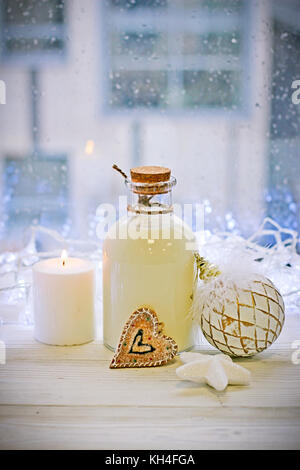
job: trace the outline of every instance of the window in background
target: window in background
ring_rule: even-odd
[[[4,207],[5,235],[13,239],[18,237],[24,229],[32,224],[39,224],[57,229],[64,233],[64,229],[67,219],[68,214],[67,210],[68,194],[69,190],[68,185],[68,164],[66,156],[56,156],[51,157],[47,156],[36,158],[6,158],[4,169]]]
[[[30,133],[32,151],[30,155],[11,156],[13,152],[5,153],[2,165],[2,185],[4,196],[2,211],[1,235],[8,239],[19,240],[24,229],[30,225],[36,223],[62,230],[67,219],[68,185],[68,161],[65,155],[49,155],[41,149],[40,140],[41,118],[40,102],[42,93],[40,85],[40,74],[44,67],[62,60],[65,54],[66,43],[65,34],[65,0],[3,0],[0,5],[1,41],[1,61],[10,71],[19,70],[28,75],[28,108],[26,112],[28,129]]]
[[[2,41],[1,50],[2,60],[11,61],[16,61],[20,60],[32,65],[39,65],[41,61],[48,61],[54,58],[61,59],[65,50],[65,29],[64,25],[65,9],[64,0],[48,0],[44,1],[36,0],[23,0],[22,2],[14,0],[3,0],[1,3],[1,10],[0,15],[1,23]]]
[[[196,0],[110,0],[106,3],[106,35],[108,43],[108,53],[109,79],[107,83],[107,105],[112,110],[139,109],[177,111],[197,109],[239,110],[244,103],[243,76],[247,62],[246,39],[247,31],[246,27],[249,4],[242,0],[205,0],[200,2]]]
[[[176,189],[176,201],[181,202],[205,202],[208,229],[227,229],[246,234],[253,233],[266,213],[282,224],[291,228],[299,227],[299,164],[300,106],[292,103],[292,81],[300,79],[299,0],[142,0],[65,1],[59,0],[0,0],[1,78],[6,81],[9,92],[6,106],[0,106],[0,130],[1,236],[9,241],[34,221],[65,233],[66,221],[74,237],[94,236],[95,229],[89,229],[88,217],[95,217],[95,207],[101,201],[115,201],[120,190],[110,168],[114,160],[126,171],[134,165],[155,163],[169,165],[180,181]],[[84,148],[89,139],[96,143],[94,155],[85,155]],[[102,114],[98,105],[101,90],[106,106]],[[71,54],[66,58],[67,44]]]
[[[273,0],[273,44],[272,55],[273,59],[272,74],[271,105],[270,140],[270,152],[269,163],[270,169],[269,184],[270,190],[267,195],[268,212],[271,217],[283,226],[299,231],[300,219],[300,185],[299,181],[300,169],[300,105],[292,103],[292,81],[300,79],[300,22],[299,11],[300,3],[296,0],[288,0],[284,2]]]

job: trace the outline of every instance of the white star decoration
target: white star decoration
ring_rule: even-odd
[[[180,353],[180,358],[185,364],[176,369],[176,372],[179,377],[184,380],[189,380],[201,384],[205,383],[216,389],[218,391],[222,391],[226,388],[228,384],[233,385],[247,385],[250,383],[251,373],[245,368],[234,363],[229,356],[222,354],[211,355],[189,352]]]

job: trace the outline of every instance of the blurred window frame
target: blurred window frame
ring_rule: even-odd
[[[196,116],[215,117],[223,117],[237,119],[250,117],[250,108],[249,103],[250,99],[251,77],[250,65],[251,59],[251,39],[253,8],[253,3],[246,0],[241,0],[243,11],[241,15],[240,31],[243,36],[240,57],[239,70],[241,74],[240,82],[241,86],[239,104],[233,108],[221,106],[197,106],[191,107],[180,104],[179,106],[169,105],[162,107],[151,107],[139,106],[135,107],[115,106],[111,105],[112,89],[113,63],[116,59],[110,52],[110,33],[118,31],[126,32],[130,30],[148,32],[156,31],[169,34],[171,30],[180,27],[182,31],[186,31],[186,21],[176,5],[178,2],[168,2],[166,8],[159,8],[143,7],[131,12],[112,12],[109,1],[101,2],[101,27],[102,61],[105,71],[102,89],[102,111],[106,114],[114,116],[126,116],[130,115],[135,118],[152,116],[158,113],[174,117]],[[168,67],[169,89],[174,83],[174,76],[173,67],[177,68],[182,76],[184,71],[194,71],[201,72],[209,69],[216,56],[210,57],[195,54],[194,58],[198,60],[201,58],[201,67],[197,64],[194,68],[183,66],[187,56],[181,53],[181,65],[175,61]],[[219,14],[213,29],[209,28],[208,16],[201,20],[202,31],[197,30],[198,34],[209,33],[217,30],[222,31],[222,22],[226,17],[228,26],[237,24],[237,16],[228,19],[224,14]],[[153,29],[141,29],[147,21],[156,25]],[[128,65],[124,60],[121,65],[124,70],[137,70],[133,67]],[[154,69],[149,64],[148,71],[165,70],[156,65]],[[235,68],[228,67],[229,72]],[[219,70],[227,71],[220,66]],[[220,64],[224,58],[220,56]],[[193,25],[193,20],[188,23]]]
[[[67,33],[66,29],[67,25],[67,1],[63,0],[63,21],[60,23],[54,22],[35,24],[16,24],[14,25],[6,23],[4,10],[5,4],[2,0],[0,6],[0,37],[1,41],[0,52],[0,62],[6,65],[17,65],[26,66],[32,68],[39,68],[40,66],[60,63],[65,61],[67,53],[66,43]],[[21,40],[38,41],[50,41],[54,42],[59,40],[63,46],[51,50],[50,48],[24,51],[10,51],[8,47],[8,40],[23,41]]]

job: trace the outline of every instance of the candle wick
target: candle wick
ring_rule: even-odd
[[[61,256],[62,267],[63,266],[65,266],[67,258],[67,251],[65,250],[63,250]]]

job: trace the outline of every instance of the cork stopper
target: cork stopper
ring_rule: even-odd
[[[137,183],[146,183],[150,184],[155,183],[165,182],[170,180],[171,172],[169,168],[158,166],[142,166],[140,167],[133,168],[130,170],[131,174],[131,178],[132,182]]]

